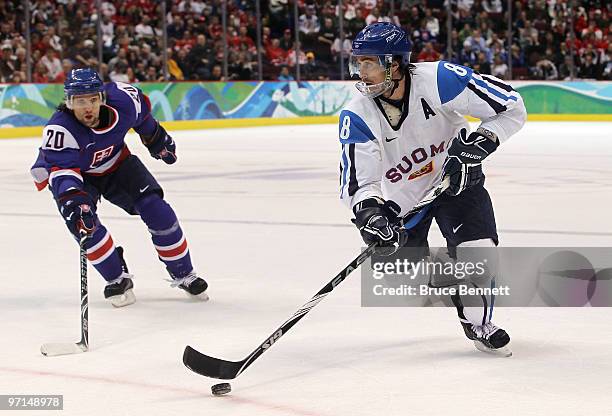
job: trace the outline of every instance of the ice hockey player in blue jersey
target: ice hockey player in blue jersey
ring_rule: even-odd
[[[455,260],[470,247],[493,248],[499,244],[492,204],[484,183],[482,162],[512,135],[521,129],[526,119],[526,111],[521,97],[510,85],[490,75],[481,74],[466,67],[443,61],[413,64],[409,62],[411,43],[402,29],[390,23],[381,22],[368,25],[354,38],[349,66],[351,74],[360,78],[356,85],[360,93],[340,112],[339,137],[342,146],[340,182],[340,198],[354,212],[355,222],[366,244],[377,242],[380,246],[428,247],[428,232],[434,218],[447,242],[448,252]],[[494,298],[477,297],[469,302],[459,296],[452,297],[465,333],[479,350],[509,357],[509,334],[491,322]],[[417,225],[408,231],[402,231],[393,225],[397,217],[405,214],[446,176],[450,179],[450,186],[444,194],[437,198]],[[481,119],[481,125],[471,133],[465,115]],[[489,283],[494,286],[495,270],[489,270]]]
[[[110,233],[97,216],[97,205],[102,197],[132,215],[139,215],[148,228],[159,258],[165,265],[172,279],[172,286],[181,288],[191,296],[206,301],[208,283],[196,274],[193,268],[187,243],[175,212],[164,199],[163,190],[137,156],[131,154],[124,140],[131,127],[137,132],[153,158],[172,165],[177,160],[175,142],[152,114],[150,100],[140,89],[126,83],[114,82],[104,85],[98,74],[90,68],[71,70],[64,84],[65,100],[44,127],[42,145],[31,172],[39,190],[49,187],[68,228],[76,239],[82,229],[90,235],[86,245],[88,260],[106,281],[104,296],[116,307],[125,306],[135,302],[132,277],[128,272],[121,247],[116,247]]]

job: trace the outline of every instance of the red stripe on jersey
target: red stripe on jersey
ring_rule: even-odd
[[[87,257],[89,261],[94,261],[100,258],[106,254],[107,254],[109,250],[114,249],[114,244],[111,236],[109,234],[109,237],[107,241],[100,247],[98,249],[91,253],[87,254]]]
[[[35,182],[35,185],[38,191],[41,191],[46,188],[48,184],[48,180],[43,180],[45,181],[38,183],[40,182]]]
[[[179,255],[187,251],[187,242],[185,239],[182,244],[179,246],[173,249],[168,250],[164,250],[157,248],[158,254],[162,257],[174,257]]]
[[[49,170],[52,172],[63,170],[70,170],[75,172],[81,175],[81,171],[80,168],[62,168],[54,166]]]
[[[149,97],[145,94],[143,93],[144,102],[145,102],[148,108],[149,112],[150,112],[152,107],[151,104]]]

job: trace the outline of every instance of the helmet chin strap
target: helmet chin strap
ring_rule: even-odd
[[[401,71],[401,78],[397,79],[391,79],[391,80],[393,83],[393,85],[390,91],[389,97],[390,97],[394,94],[396,90],[399,86],[400,81],[404,79],[405,75],[403,71]]]

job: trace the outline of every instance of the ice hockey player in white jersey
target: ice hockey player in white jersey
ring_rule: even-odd
[[[380,22],[366,26],[355,38],[349,66],[351,75],[360,77],[355,87],[361,92],[340,112],[339,137],[342,148],[340,168],[340,198],[353,212],[356,224],[366,245],[377,241],[382,246],[428,247],[427,235],[434,217],[447,243],[449,253],[456,258],[458,247],[496,247],[498,240],[492,204],[485,187],[481,162],[522,127],[526,119],[526,111],[521,97],[511,86],[492,76],[481,74],[469,68],[443,61],[410,64],[411,43],[402,29],[390,23]],[[505,356],[511,355],[508,345],[510,338],[506,331],[492,324],[493,299],[482,298],[480,307],[466,307],[458,295],[453,300],[466,335],[481,350]],[[402,231],[393,225],[399,217],[403,216],[432,188],[445,177],[449,177],[450,185],[444,194],[437,198],[417,225],[408,231]],[[470,132],[465,115],[480,119],[481,123],[475,131]]]

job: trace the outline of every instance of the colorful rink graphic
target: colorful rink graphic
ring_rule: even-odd
[[[332,120],[357,92],[351,81],[253,82],[193,82],[171,83],[146,83],[136,84],[150,97],[155,118],[165,122],[233,119],[287,119],[289,125],[292,118],[315,117],[319,120]],[[593,120],[604,120],[612,115],[612,82],[516,82],[511,84],[523,95],[529,115],[552,116],[558,120],[566,116],[576,115],[591,116]],[[59,84],[0,84],[0,127],[30,127],[43,126],[63,98],[63,86]]]

